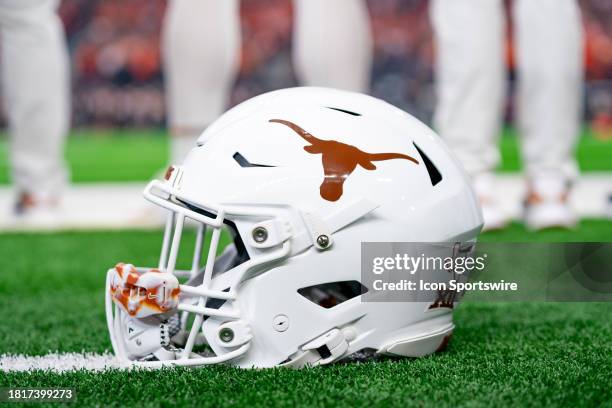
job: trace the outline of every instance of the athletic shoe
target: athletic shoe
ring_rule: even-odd
[[[525,204],[525,222],[527,227],[532,230],[538,230],[550,228],[571,228],[575,226],[577,221],[576,216],[571,208],[569,204],[570,183],[565,178],[550,174],[532,179],[528,184],[528,192]]]
[[[499,230],[507,226],[510,220],[508,215],[501,206],[498,201],[494,191],[494,175],[490,173],[483,173],[473,177],[473,185],[480,202],[482,212],[484,221],[483,231]]]
[[[31,194],[23,193],[19,195],[15,208],[13,220],[14,227],[26,229],[54,229],[61,225],[62,219],[62,213],[57,198],[43,197],[37,197]]]

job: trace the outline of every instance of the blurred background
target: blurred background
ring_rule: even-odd
[[[62,0],[60,14],[66,28],[72,60],[73,100],[73,126],[80,127],[164,128],[164,113],[163,80],[160,51],[160,30],[166,4],[165,0]],[[375,56],[371,85],[372,94],[400,107],[425,121],[430,121],[435,104],[433,88],[433,47],[427,0],[368,0],[374,39]],[[270,90],[297,85],[291,64],[292,0],[241,0],[242,39],[243,43],[240,75],[232,94],[231,105]],[[612,2],[605,0],[581,0],[586,38],[586,120],[604,134],[612,125]],[[511,35],[507,45],[507,64],[510,70],[509,85],[512,89],[513,68]],[[508,118],[512,119],[512,98],[508,98]]]
[[[160,47],[160,33],[166,5],[165,0],[62,0],[58,10],[66,30],[70,55],[72,91],[72,129],[65,151],[73,182],[139,182],[138,188],[167,165],[168,147],[165,112],[164,85]],[[398,106],[430,124],[436,103],[433,80],[434,54],[433,36],[429,15],[429,0],[367,0],[374,42],[374,58],[370,91],[373,95]],[[293,6],[292,0],[242,0],[240,8],[242,31],[242,43],[240,72],[231,94],[230,106],[267,91],[298,85],[291,61]],[[612,2],[608,0],[580,0],[584,23],[586,76],[584,98],[584,129],[577,152],[581,170],[607,173],[612,170]],[[502,172],[518,172],[521,168],[516,134],[511,124],[514,116],[513,95],[515,82],[512,32],[508,23],[506,62],[508,69],[508,95],[506,107],[506,123],[501,140]],[[13,206],[9,183],[8,139],[5,131],[0,134],[0,206],[4,209]],[[589,207],[581,214],[601,216],[607,208],[599,193],[597,207]],[[0,125],[7,126],[4,108],[0,113]],[[605,186],[599,183],[598,191],[611,186],[607,177]],[[134,194],[135,189],[124,190],[127,197]],[[85,195],[103,188],[99,186],[86,191]],[[118,198],[123,190],[115,189],[112,194]],[[68,198],[78,204],[78,195]]]

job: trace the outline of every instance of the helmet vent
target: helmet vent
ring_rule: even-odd
[[[361,114],[356,112],[343,109],[339,108],[331,107],[325,107],[328,109],[334,110],[340,112],[350,115],[355,116],[362,116]]]
[[[351,281],[342,281],[326,283],[302,288],[298,289],[298,293],[307,299],[316,304],[327,309],[329,309],[339,305],[351,299],[366,293],[368,289],[358,281],[353,280]]]
[[[437,185],[442,180],[442,176],[437,168],[426,154],[421,150],[417,144],[413,142],[413,144],[421,157],[424,164],[429,175],[432,186]]]
[[[259,164],[255,164],[248,161],[241,153],[237,152],[233,155],[233,158],[240,166],[244,168],[261,167],[275,167],[277,166]]]

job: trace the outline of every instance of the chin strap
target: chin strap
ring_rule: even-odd
[[[302,212],[301,214],[306,226],[306,230],[296,235],[292,240],[292,253],[299,253],[313,246],[319,250],[328,250],[333,244],[333,234],[338,231],[363,217],[378,208],[380,205],[364,198],[352,202],[337,210],[327,215],[323,216],[316,212]]]

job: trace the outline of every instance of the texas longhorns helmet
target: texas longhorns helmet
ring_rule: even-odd
[[[169,211],[158,265],[150,269],[122,263],[108,271],[106,286],[107,321],[115,354],[126,363],[152,367],[171,365],[195,366],[224,362],[242,367],[302,366],[332,363],[366,349],[381,354],[416,357],[432,353],[446,344],[453,330],[452,311],[457,299],[434,302],[407,296],[403,302],[365,301],[364,294],[374,289],[364,285],[361,273],[361,247],[363,242],[447,243],[451,253],[458,242],[475,242],[482,225],[480,210],[466,174],[437,135],[423,123],[399,109],[370,96],[331,89],[303,87],[270,92],[242,103],[222,116],[205,131],[182,164],[170,166],[163,180],[151,181],[143,192],[146,199]],[[189,253],[192,265],[183,271],[176,266],[179,250]]]

